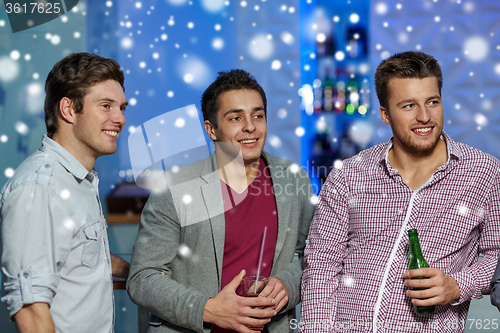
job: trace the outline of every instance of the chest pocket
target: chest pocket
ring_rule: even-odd
[[[84,235],[85,237],[82,252],[82,264],[90,268],[94,268],[103,258],[104,260],[103,251],[103,224],[100,220],[88,226],[83,229]]]

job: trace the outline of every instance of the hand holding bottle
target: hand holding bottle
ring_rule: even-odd
[[[420,268],[410,270],[404,273],[403,276],[406,280],[404,284],[408,287],[413,288],[423,288],[426,290],[407,290],[406,295],[412,298],[412,303],[417,306],[430,306],[438,304],[447,304],[459,299],[460,297],[460,289],[456,280],[452,277],[444,274],[441,270],[434,268]],[[411,279],[419,276],[426,277],[428,279]]]

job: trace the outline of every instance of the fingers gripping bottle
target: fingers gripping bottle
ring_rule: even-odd
[[[409,265],[409,270],[421,268],[428,268],[429,266],[423,256],[418,238],[418,234],[416,229],[408,229],[409,239],[410,256]],[[433,313],[437,307],[435,305],[429,306],[421,306],[413,305],[416,313],[421,315]],[[425,279],[428,277],[418,276],[411,279]],[[423,290],[426,288],[412,288],[415,290]]]

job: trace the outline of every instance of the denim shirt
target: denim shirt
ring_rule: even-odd
[[[44,135],[42,141],[42,147],[23,162],[17,169],[14,176],[5,184],[0,196],[1,252],[1,267],[3,283],[3,296],[0,300],[6,304],[11,316],[18,312],[24,305],[36,302],[48,303],[57,332],[113,332],[114,311],[110,257],[107,235],[107,226],[102,210],[98,192],[98,177],[94,169],[90,172],[74,157],[56,142]]]

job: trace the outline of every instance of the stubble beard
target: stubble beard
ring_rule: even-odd
[[[431,154],[438,143],[440,139],[442,132],[442,127],[441,127],[438,134],[435,137],[433,141],[427,144],[418,144],[411,138],[411,134],[407,135],[401,136],[396,133],[393,134],[397,137],[400,142],[403,149],[408,153],[413,156],[425,156]],[[434,130],[438,129],[434,126]]]

